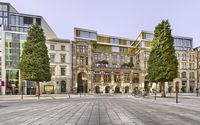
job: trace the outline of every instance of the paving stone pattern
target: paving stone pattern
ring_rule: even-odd
[[[158,99],[156,102],[152,99],[138,98],[119,95],[115,95],[113,96],[95,96],[70,99],[59,99],[35,101],[27,101],[19,102],[21,101],[4,102],[0,102],[0,125],[200,125],[200,99],[188,99],[183,101],[179,104],[175,104],[172,99]]]

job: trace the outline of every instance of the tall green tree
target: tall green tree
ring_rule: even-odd
[[[24,44],[22,55],[20,61],[20,67],[21,79],[26,80],[35,81],[37,87],[36,90],[36,94],[39,98],[40,96],[40,86],[39,82],[44,81],[50,81],[51,79],[51,75],[50,71],[49,62],[48,52],[47,48],[45,44],[46,39],[42,28],[39,25],[35,24],[37,25],[32,25],[28,32],[27,40]]]
[[[151,82],[159,82],[161,86],[161,96],[164,97],[166,96],[165,91],[165,82],[172,81],[173,81],[173,79],[177,77],[178,67],[178,61],[175,54],[175,50],[173,45],[174,43],[173,38],[171,32],[171,28],[169,23],[168,20],[163,20],[162,22],[155,27],[154,33],[154,37],[152,43],[152,47],[150,55],[148,62],[148,72],[149,78]]]

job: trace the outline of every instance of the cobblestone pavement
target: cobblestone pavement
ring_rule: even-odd
[[[165,99],[159,98],[155,101],[151,98],[136,98],[131,96],[123,95],[105,95],[97,96],[99,95],[93,96],[88,96],[80,98],[62,99],[56,99],[35,101],[22,101],[0,102],[0,125],[200,125],[200,98],[190,99],[182,99],[180,103],[176,104],[174,98],[167,98]]]

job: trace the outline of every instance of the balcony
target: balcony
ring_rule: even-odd
[[[92,66],[92,69],[96,71],[101,71],[114,72],[121,72],[119,71],[127,72],[131,72],[132,70],[136,72],[140,72],[141,70],[137,68],[133,68],[123,67],[112,68],[114,67],[108,67],[100,65],[101,66],[96,67],[98,66]]]

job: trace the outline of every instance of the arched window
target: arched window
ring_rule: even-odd
[[[187,78],[186,73],[187,72],[182,72],[182,78]]]

